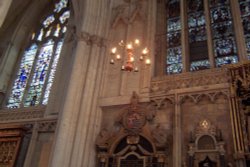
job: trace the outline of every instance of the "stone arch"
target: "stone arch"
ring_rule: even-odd
[[[196,142],[196,146],[198,150],[215,150],[216,148],[216,140],[214,136],[208,134],[204,134],[204,135],[199,136],[195,142]]]

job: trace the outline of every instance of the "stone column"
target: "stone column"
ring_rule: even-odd
[[[12,2],[12,0],[1,0],[0,3],[0,27],[1,27],[5,19],[10,6]]]
[[[182,146],[181,137],[181,106],[178,95],[176,93],[175,98],[175,108],[174,117],[173,138],[173,142],[174,140],[173,147],[173,155],[174,159],[173,163],[173,167],[181,167],[182,157],[181,159],[182,155],[181,146]]]
[[[110,21],[108,20],[109,4],[110,6],[109,0],[86,0],[84,4],[85,6],[84,11],[78,11],[84,13],[83,20],[83,24],[78,35],[79,36],[75,52],[73,56],[74,60],[72,64],[72,71],[69,80],[69,84],[64,103],[59,116],[59,123],[55,137],[54,146],[50,163],[50,167],[57,167],[55,166],[66,167],[72,166],[77,167],[91,167],[95,166],[95,141],[96,135],[99,130],[100,123],[101,111],[98,106],[97,102],[101,85],[102,73],[104,58],[106,54],[104,44],[103,46],[104,37],[107,33],[107,26]]]
[[[31,167],[31,164],[33,156],[37,142],[38,134],[38,123],[34,123],[33,127],[32,134],[28,149],[24,163],[24,166],[27,167]]]
[[[181,16],[180,14],[181,20],[181,26],[182,24],[181,31],[181,38],[182,54],[183,72],[185,72],[189,71],[190,67],[190,59],[189,42],[188,30],[187,13],[187,1],[185,0],[180,0]]]

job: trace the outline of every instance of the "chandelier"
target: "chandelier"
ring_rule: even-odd
[[[151,64],[151,60],[149,59],[148,54],[149,50],[146,47],[140,51],[140,41],[137,39],[136,39],[132,42],[124,43],[124,41],[122,40],[117,44],[120,46],[116,47],[113,47],[110,54],[111,56],[110,64],[115,64],[115,62],[121,61],[122,65],[121,66],[121,70],[123,71],[134,72],[138,72],[139,70],[139,65],[143,63],[147,64],[145,65],[149,65]]]

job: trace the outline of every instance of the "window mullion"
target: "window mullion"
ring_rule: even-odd
[[[204,6],[205,17],[206,25],[207,40],[208,52],[208,56],[210,64],[210,68],[215,68],[215,64],[214,51],[212,35],[211,21],[210,17],[210,13],[209,0],[203,0]]]
[[[183,67],[182,72],[186,72],[189,71],[190,67],[190,58],[189,45],[188,28],[188,24],[187,19],[188,21],[187,14],[187,1],[185,0],[181,0],[180,7],[181,8],[180,12],[181,12],[180,16],[182,28],[181,29],[181,38],[182,56],[182,61]]]
[[[36,65],[40,52],[41,49],[43,45],[44,44],[39,42],[38,44],[38,48],[36,53],[35,58],[31,71],[31,73],[28,80],[26,88],[24,91],[24,94],[21,101],[20,107],[24,107],[24,103],[30,88],[32,80],[34,75],[34,70],[35,72]]]
[[[241,19],[241,14],[239,5],[238,0],[230,0],[231,11],[233,20],[233,24],[235,28],[234,29],[236,41],[238,55],[239,61],[242,61],[247,60],[247,53],[246,48],[247,48],[244,35],[243,27]]]

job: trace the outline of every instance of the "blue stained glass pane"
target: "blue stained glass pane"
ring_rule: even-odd
[[[44,44],[39,53],[36,63],[35,69],[30,86],[27,97],[26,98],[24,106],[33,106],[39,104],[39,102],[41,98],[42,93],[48,70],[48,69],[53,51],[54,42],[51,39],[50,41]]]
[[[38,41],[41,41],[43,37],[44,33],[44,31],[45,30],[41,29],[39,34],[37,38]]]
[[[182,71],[182,64],[181,45],[181,33],[180,10],[180,1],[178,0],[169,0],[167,4],[167,12],[168,10],[167,17],[168,15],[167,24],[167,48],[166,67],[166,73],[170,74],[179,73]]]
[[[215,0],[210,0],[210,7],[211,25],[213,34],[212,38],[213,38],[215,57],[216,66],[219,67],[224,64],[228,64],[237,63],[238,59],[236,53],[237,53],[236,42],[235,42],[233,26],[232,17],[230,9],[230,2],[227,0],[221,0],[223,1]]]
[[[180,19],[178,16],[177,18],[169,19],[168,18],[167,25],[167,30],[168,32],[177,31],[181,29],[181,26]]]
[[[62,9],[67,7],[68,1],[69,0],[60,0],[59,2],[55,4],[55,7],[54,12],[55,12],[59,13]]]
[[[50,16],[48,16],[43,22],[44,27],[46,28],[52,23],[55,21],[55,17],[52,15]]]
[[[20,68],[19,68],[17,76],[15,80],[14,85],[12,89],[11,94],[8,101],[7,107],[10,108],[16,108],[20,107],[20,104],[24,93],[25,87],[26,89],[27,84],[30,74],[34,61],[37,50],[37,45],[33,44],[30,48],[26,50],[22,58]]]
[[[62,47],[63,43],[63,41],[62,41],[58,43],[55,54],[55,57],[54,57],[51,69],[49,76],[48,83],[45,90],[43,101],[42,103],[45,105],[48,103],[48,100],[51,88],[54,78],[56,70],[56,69],[58,62]]]
[[[181,73],[182,71],[183,65],[179,63],[177,64],[171,64],[167,65],[167,72],[168,74],[172,74]]]
[[[54,36],[58,37],[60,32],[61,28],[59,24],[57,24],[56,31],[55,29]]]
[[[195,61],[191,62],[190,69],[190,71],[195,71],[199,70],[208,69],[210,68],[210,64],[208,60],[202,60],[200,61]]]
[[[239,1],[240,5],[241,16],[243,27],[245,39],[248,58],[250,61],[250,0],[241,0]]]
[[[189,37],[190,57],[190,71],[193,71],[206,69],[210,67],[208,59],[207,46],[206,22],[204,11],[204,7],[203,0],[189,0],[188,3],[188,27]]]
[[[59,19],[62,24],[66,22],[65,21],[70,17],[70,11],[65,11],[60,17]]]
[[[224,57],[215,58],[217,59],[215,60],[218,67],[219,67],[226,64],[234,64],[238,62],[238,57],[236,56],[228,56]]]

